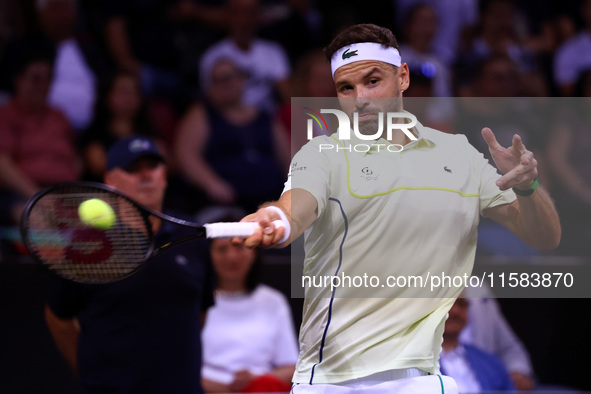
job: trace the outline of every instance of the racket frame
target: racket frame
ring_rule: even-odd
[[[151,209],[135,201],[125,194],[114,187],[105,184],[94,182],[67,182],[45,188],[37,193],[28,200],[21,215],[20,230],[23,241],[25,245],[35,260],[45,266],[49,266],[42,257],[38,255],[29,236],[28,218],[32,210],[38,202],[46,195],[59,190],[76,187],[85,188],[93,188],[110,193],[124,199],[135,207],[140,212],[148,233],[149,245],[145,256],[137,267],[126,274],[113,279],[103,281],[97,280],[96,282],[76,281],[80,283],[93,284],[98,284],[113,283],[129,277],[133,275],[145,267],[147,263],[155,258],[161,253],[181,243],[194,239],[206,237],[206,227],[193,222],[171,216]],[[170,242],[158,248],[155,247],[155,243],[154,232],[149,217],[151,215],[159,218],[162,220],[183,226],[195,229],[196,234]],[[89,196],[89,199],[94,197]]]

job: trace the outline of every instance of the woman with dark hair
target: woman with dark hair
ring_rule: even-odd
[[[153,138],[156,134],[150,123],[142,96],[138,79],[130,73],[120,72],[114,76],[101,87],[95,110],[93,122],[82,138],[81,144],[85,167],[84,179],[94,181],[101,181],[106,167],[106,152],[115,141],[134,134],[144,135]]]
[[[227,239],[216,239],[211,242],[210,252],[218,283],[215,295],[215,305],[208,310],[206,323],[202,332],[203,357],[202,383],[206,392],[288,392],[298,355],[297,343],[290,308],[285,298],[279,291],[258,282],[258,269],[261,263],[257,250],[233,244]]]
[[[209,78],[204,78],[205,99],[191,107],[180,123],[174,144],[174,152],[185,180],[191,185],[205,192],[211,205],[238,205],[247,211],[254,209],[273,196],[281,192],[289,164],[290,152],[289,142],[285,131],[274,117],[254,107],[245,104],[242,98],[246,79],[244,72],[230,59],[222,59],[213,65]]]

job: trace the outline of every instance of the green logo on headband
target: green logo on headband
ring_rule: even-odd
[[[342,58],[344,60],[345,60],[353,56],[357,56],[358,55],[357,52],[359,50],[355,50],[351,52],[348,51],[351,49],[348,49],[343,53]]]

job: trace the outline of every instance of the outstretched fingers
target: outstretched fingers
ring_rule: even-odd
[[[494,134],[490,128],[486,127],[482,129],[481,133],[490,150],[494,150],[498,149],[502,147],[497,140]]]

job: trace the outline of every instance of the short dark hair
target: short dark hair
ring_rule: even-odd
[[[324,50],[324,52],[329,62],[335,52],[344,47],[352,44],[366,42],[378,43],[385,47],[393,47],[399,50],[399,45],[392,31],[387,28],[378,26],[374,24],[357,24],[348,27],[342,30],[338,33]]]
[[[49,64],[52,69],[54,64],[54,58],[50,52],[35,48],[33,49],[26,49],[21,51],[16,55],[16,59],[13,66],[12,70],[12,79],[18,78],[25,73],[29,66],[35,63],[40,63],[40,62]]]
[[[481,0],[479,6],[479,14],[482,15],[490,11],[491,6],[492,6],[497,3],[507,3],[511,4],[515,7],[515,3],[514,0]]]
[[[495,55],[488,57],[486,57],[477,62],[474,68],[474,81],[484,76],[485,73],[490,66],[496,63],[506,63],[510,65],[515,68],[516,66],[513,60],[509,56],[505,55]]]

